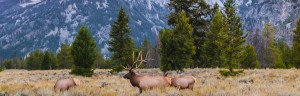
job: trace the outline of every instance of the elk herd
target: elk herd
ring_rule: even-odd
[[[143,59],[141,51],[140,50],[137,60],[134,59],[134,52],[133,55],[133,65],[129,67],[129,65],[127,65],[127,67],[122,66],[126,70],[128,70],[128,73],[123,76],[123,78],[128,79],[133,87],[135,87],[139,88],[139,92],[142,93],[143,90],[155,88],[171,86],[174,87],[181,89],[189,89],[193,90],[193,87],[196,81],[196,78],[190,75],[183,75],[175,77],[169,77],[168,74],[165,74],[161,76],[145,75],[138,74],[133,70],[140,67],[142,63],[144,63],[152,59],[147,59],[148,57],[149,56],[147,53],[146,58],[146,59]],[[80,80],[79,80],[75,78],[70,78],[68,79],[60,79],[55,83],[54,88],[55,92],[57,90],[62,91],[67,90],[72,87],[80,85]],[[135,68],[132,67],[135,65]]]

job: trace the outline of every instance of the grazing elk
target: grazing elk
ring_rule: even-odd
[[[166,86],[170,86],[170,82],[163,76],[158,76],[144,75],[140,75],[134,72],[132,67],[128,68],[123,67],[125,68],[125,69],[129,71],[125,76],[124,74],[124,78],[129,79],[132,86],[137,87],[139,88],[139,92],[142,93],[142,90],[149,89],[153,88]],[[140,68],[139,67],[143,62],[147,62],[147,60],[143,60],[141,56],[141,52],[139,52],[138,60],[134,61],[134,64],[136,64],[136,68]],[[140,64],[138,65],[135,63],[140,62]],[[133,61],[134,59],[134,53],[133,55]],[[148,56],[147,54],[146,56]]]
[[[67,90],[72,87],[80,85],[80,80],[79,80],[75,78],[69,78],[67,79],[61,79],[57,80],[57,81],[54,86],[54,90],[56,91],[57,90],[63,91]]]
[[[196,81],[196,78],[190,75],[185,75],[181,76],[175,77],[171,79],[171,86],[176,87],[182,89],[187,89],[188,88],[193,90],[193,87]]]

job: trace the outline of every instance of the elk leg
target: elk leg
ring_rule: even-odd
[[[193,90],[193,84],[191,84],[187,87],[192,90]]]
[[[139,93],[142,93],[142,89],[139,88]]]

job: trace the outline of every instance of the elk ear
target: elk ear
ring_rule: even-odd
[[[77,86],[81,84],[80,80],[76,79],[77,78],[72,78],[75,83]]]

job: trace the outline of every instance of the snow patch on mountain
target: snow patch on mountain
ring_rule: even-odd
[[[138,20],[137,23],[137,24],[141,26],[142,25],[142,21]]]
[[[151,27],[151,32],[152,30],[153,34],[154,32],[157,37],[159,34],[157,29],[156,26],[152,26],[154,27]]]
[[[84,0],[84,3],[82,4],[87,5],[89,3],[88,0]]]
[[[102,49],[101,48],[101,53],[102,53],[104,58],[108,58],[109,56],[105,54],[109,53],[109,52],[108,48],[111,47],[107,44],[106,43]]]
[[[103,8],[105,8],[110,7],[108,5],[110,4],[106,1],[108,0],[104,0],[103,4],[102,2]]]
[[[68,5],[68,7],[65,11],[65,13],[60,13],[64,16],[66,16],[65,23],[68,23],[72,21],[72,17],[75,13],[76,14],[77,7],[75,3],[71,5]]]
[[[98,41],[100,44],[105,43],[107,42],[104,42],[110,39],[109,37],[109,33],[111,28],[111,25],[108,25],[100,27],[100,30],[97,31],[97,35],[96,35],[99,39],[99,41]]]
[[[217,3],[222,9],[224,7],[224,3],[223,5],[222,1],[218,0],[206,0],[206,3],[212,6],[211,7],[213,7],[213,5]]]
[[[55,29],[50,31],[45,37],[45,38],[50,36],[54,36],[59,32],[58,27],[55,27]]]
[[[72,39],[71,34],[68,30],[66,26],[65,28],[60,28],[59,32],[60,34],[59,38],[60,36],[60,42],[64,42],[68,44],[71,44],[69,43],[73,42],[73,37]]]
[[[23,7],[24,8],[28,6],[36,4],[42,1],[43,0],[30,0],[30,2],[27,2],[19,4],[19,6]]]
[[[105,0],[101,3],[97,1],[96,3],[97,7],[97,9],[104,9],[109,7],[109,2],[108,4],[107,0]]]
[[[244,5],[248,6],[252,4],[252,0],[250,0]]]

